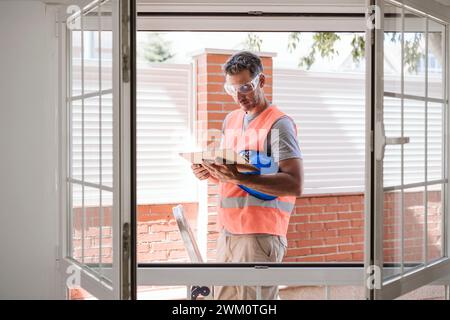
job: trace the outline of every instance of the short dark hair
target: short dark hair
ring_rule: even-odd
[[[244,70],[249,70],[251,77],[255,77],[258,74],[263,71],[263,68],[261,60],[258,56],[248,51],[241,51],[232,55],[223,66],[223,70],[225,74],[234,75],[239,73]]]

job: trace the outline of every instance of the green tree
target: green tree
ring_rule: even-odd
[[[145,60],[153,63],[155,62],[159,63],[164,62],[174,57],[174,55],[170,49],[170,42],[163,39],[160,33],[153,33],[149,35],[149,40],[144,49],[144,56]]]
[[[307,71],[315,63],[318,53],[322,58],[327,57],[331,58],[338,53],[334,48],[336,43],[340,38],[336,33],[330,32],[321,32],[313,34],[313,43],[308,54],[299,58],[299,67],[306,67]],[[404,46],[405,63],[408,67],[408,71],[411,73],[417,73],[420,60],[425,57],[425,52],[423,52],[421,45],[424,36],[420,33],[414,33],[405,37]],[[365,40],[364,36],[355,33],[350,44],[352,48],[351,54],[354,61],[359,62],[364,58],[365,50]],[[288,37],[288,50],[292,53],[297,49],[300,43],[301,33],[297,32],[291,32]],[[401,33],[386,33],[385,36],[392,42],[401,42]],[[435,37],[438,39],[433,42],[438,42],[440,37]],[[431,46],[432,52],[434,47]]]
[[[253,51],[256,52],[260,52],[261,50],[262,40],[259,35],[249,32],[251,33],[247,33],[247,36],[243,43],[243,46],[245,50]]]

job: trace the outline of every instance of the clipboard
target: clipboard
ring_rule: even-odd
[[[237,170],[240,172],[251,172],[258,171],[257,167],[249,163],[249,160],[245,158],[233,150],[231,149],[217,149],[213,150],[194,152],[183,152],[178,154],[183,158],[193,164],[200,164],[204,161],[221,164],[231,164],[236,165]]]

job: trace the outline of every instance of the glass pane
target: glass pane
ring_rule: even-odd
[[[384,172],[383,176],[384,180],[384,187],[393,186],[397,186],[401,184],[401,145],[387,145],[385,149],[385,155],[383,163],[383,168]],[[384,117],[385,135],[388,137],[401,137],[401,99],[385,97],[384,100]]]
[[[401,274],[402,255],[401,254],[401,239],[402,235],[401,230],[402,221],[401,198],[401,191],[384,192],[384,205],[383,228],[384,235],[383,238],[383,249],[384,271],[383,276],[385,280],[397,275]]]
[[[441,285],[427,285],[422,287],[421,287],[405,294],[395,299],[398,300],[445,300],[445,286]]]
[[[424,258],[425,213],[425,188],[423,187],[418,188],[408,189],[404,190],[404,260],[405,272],[409,270],[417,267],[423,264]]]
[[[101,64],[101,90],[105,90],[112,89],[112,49],[113,45],[112,32],[112,15],[110,1],[102,4],[101,9],[100,7],[101,13],[101,40],[100,44]]]
[[[83,233],[82,229],[83,223],[83,211],[82,186],[78,184],[68,184],[71,188],[72,204],[70,215],[71,246],[69,256],[76,260],[80,262],[82,261],[82,243]]]
[[[428,198],[427,204],[428,208],[427,217],[427,242],[428,240],[427,248],[428,252],[427,257],[427,261],[430,262],[443,257],[443,246],[442,246],[444,238],[443,229],[442,230],[444,218],[443,213],[443,184],[436,185],[428,186]]]
[[[81,66],[82,66],[81,61],[81,29],[80,31],[81,24],[81,20],[78,16],[70,25],[71,29],[72,30],[70,34],[71,44],[70,48],[71,52],[71,73],[70,77],[71,83],[71,90],[70,92],[72,96],[79,96],[82,92],[82,86],[81,79],[82,75]]]
[[[98,271],[100,260],[100,245],[99,241],[100,229],[99,227],[100,223],[100,190],[98,189],[84,186],[84,197],[85,211],[84,216],[83,255],[83,261],[94,270]]]
[[[112,187],[113,185],[113,94],[101,95],[101,122],[102,126],[101,133],[102,131],[101,139],[102,147],[101,154],[102,158],[101,162],[102,168],[102,185]]]
[[[99,97],[93,97],[84,100],[84,166],[84,181],[99,184],[100,182],[99,176],[100,172],[100,142],[99,101]]]
[[[82,180],[82,162],[83,152],[82,145],[83,141],[82,118],[82,113],[83,109],[82,104],[82,100],[76,100],[71,103],[71,167],[71,177],[76,178],[74,179]]]
[[[426,18],[418,16],[411,11],[405,10],[405,18],[404,25],[405,29],[404,38],[404,48],[403,52],[404,58],[404,93],[406,94],[424,97],[425,95],[425,62],[426,57],[425,44]]]
[[[410,142],[404,145],[404,184],[417,183],[423,183],[425,180],[425,102],[414,100],[404,100],[404,136],[410,138]]]
[[[101,192],[102,206],[102,210],[100,213],[100,234],[99,239],[101,251],[101,258],[100,263],[101,263],[99,272],[105,277],[112,280],[113,249],[113,193],[108,191],[102,190]]]
[[[440,180],[444,178],[443,166],[444,148],[444,141],[443,137],[444,129],[444,110],[442,104],[428,102],[428,137],[427,141],[428,145],[427,147],[428,155],[427,157],[428,161],[427,165],[428,169],[427,177],[427,181]]]
[[[401,55],[402,33],[402,10],[398,7],[387,4],[385,6],[385,19],[384,26],[385,30],[384,39],[384,91],[390,92],[401,93]]]
[[[444,98],[443,83],[444,85],[443,77],[444,75],[443,70],[444,70],[443,66],[445,62],[443,59],[444,55],[445,43],[445,27],[439,23],[429,19],[428,44],[428,96],[433,98],[437,98],[441,99]]]
[[[84,93],[98,92],[100,88],[99,79],[100,74],[99,51],[98,49],[99,45],[99,22],[98,9],[97,7],[83,15],[83,42],[84,48],[83,52],[84,54],[83,58],[84,66]]]

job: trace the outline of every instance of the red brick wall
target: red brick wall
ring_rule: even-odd
[[[176,222],[172,214],[172,208],[180,203],[174,203],[170,204],[139,205],[137,210],[138,218],[137,232],[138,236],[137,241],[137,254],[139,262],[172,261],[180,261],[189,262],[188,257],[180,236]],[[73,216],[73,254],[76,259],[81,259],[82,253],[82,238],[84,235],[84,263],[98,263],[100,254],[99,250],[100,240],[100,216],[98,207],[90,207],[86,209],[84,234],[82,231],[83,211],[79,208],[74,209]],[[112,263],[112,225],[111,212],[110,208],[104,208],[104,213],[102,233],[102,263]],[[196,227],[198,208],[198,203],[182,203],[185,215],[195,233]]]
[[[288,250],[284,262],[362,262],[364,246],[364,213],[363,194],[306,196],[297,199],[295,210],[291,217],[288,233]],[[176,223],[172,217],[172,207],[179,203],[172,204],[142,205],[138,206],[138,262],[145,262],[190,262],[180,237]],[[424,224],[423,193],[405,193],[405,219],[404,223],[405,241],[405,262],[420,262],[423,258]],[[385,197],[384,253],[386,262],[400,262],[400,230],[399,199],[390,194]],[[428,220],[428,261],[440,257],[441,251],[441,233],[442,205],[439,191],[429,191]],[[94,207],[86,211],[85,248],[85,262],[97,262],[99,253],[98,212]],[[215,212],[215,198],[211,197],[208,224],[208,261],[214,261],[217,235],[215,228],[216,217]],[[103,227],[103,241],[104,253],[103,262],[107,262],[111,255],[111,230],[110,219],[105,219],[108,224]],[[77,257],[81,255],[81,210],[76,210],[75,215],[75,232],[74,245]],[[190,226],[196,231],[198,203],[182,203]]]
[[[425,195],[424,191],[404,192],[404,205],[405,211],[403,221],[404,231],[404,259],[405,263],[413,263],[422,262],[424,258],[425,216]],[[385,194],[384,205],[384,260],[387,262],[401,262],[401,228],[402,222],[401,213],[401,196],[400,192]],[[427,248],[428,252],[427,259],[429,261],[439,258],[442,254],[442,248],[441,244],[442,238],[442,204],[440,191],[428,191],[427,236],[428,243]]]
[[[285,261],[294,262],[312,262],[347,261],[362,261],[363,257],[364,229],[364,208],[363,203],[364,199],[362,194],[356,194],[352,195],[338,195],[326,196],[304,197],[297,199],[295,211],[291,217],[290,224],[288,231],[288,243],[289,247]]]

